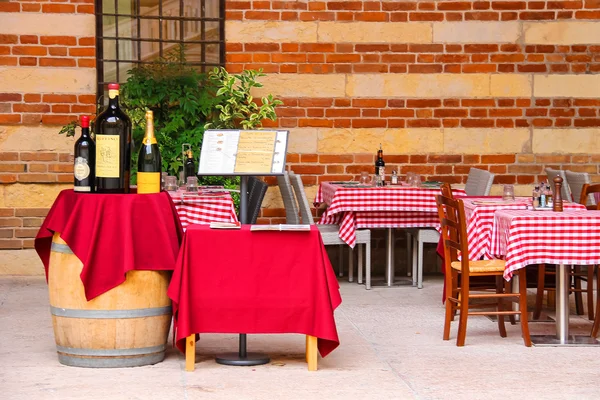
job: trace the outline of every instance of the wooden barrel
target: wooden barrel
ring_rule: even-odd
[[[82,263],[56,232],[53,237],[48,275],[49,297],[57,350],[60,363],[71,366],[98,368],[112,368],[148,365],[158,363],[164,359],[167,339],[170,327],[172,312],[170,299],[166,295],[171,273],[167,271],[131,271],[127,273],[125,282],[88,302],[85,297],[84,290],[81,280]]]

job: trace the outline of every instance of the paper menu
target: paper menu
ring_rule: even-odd
[[[218,171],[222,173],[233,173],[236,160],[236,155],[240,136],[232,133],[231,131],[209,131],[204,132],[198,172],[199,174],[205,171]]]
[[[284,172],[285,164],[285,160],[287,145],[287,131],[277,131],[273,160],[272,168],[271,173],[280,173]]]
[[[234,172],[239,173],[267,173],[271,172],[274,152],[275,147],[276,131],[245,131],[243,130],[239,132],[239,138]]]

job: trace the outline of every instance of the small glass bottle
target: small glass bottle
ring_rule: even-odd
[[[548,207],[552,208],[553,206],[553,195],[552,190],[549,183],[546,188],[546,207]]]
[[[540,186],[540,196],[539,207],[541,207],[543,208],[547,206],[546,199],[546,187],[545,183],[542,182]]]
[[[397,185],[398,183],[398,178],[397,171],[395,170],[392,171],[391,181],[391,185]]]
[[[536,184],[534,187],[532,194],[532,204],[534,208],[536,208],[540,207],[540,189],[539,185]]]

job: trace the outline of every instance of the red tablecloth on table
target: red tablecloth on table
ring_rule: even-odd
[[[187,230],[168,292],[173,302],[175,337],[177,347],[184,352],[186,337],[194,333],[299,333],[317,337],[319,351],[323,357],[335,349],[339,344],[333,311],[341,302],[339,286],[325,250],[318,230],[313,226],[309,232],[250,231],[250,225],[245,225],[239,230],[219,230],[200,225],[190,225]]]
[[[315,204],[325,203],[329,206],[318,223],[325,224],[340,224],[340,238],[353,248],[356,241],[356,229],[365,228],[437,228],[439,224],[435,196],[441,193],[439,188],[420,188],[405,186],[371,187],[352,187],[323,182],[319,187],[315,200]],[[456,197],[464,196],[465,192],[461,189],[452,189]]]
[[[495,220],[493,229],[491,250],[494,255],[505,256],[506,264],[504,276],[507,280],[511,277],[514,271],[528,265],[545,263],[550,264],[592,265],[600,264],[600,211],[566,211],[562,212],[519,210],[500,210],[495,213]]]
[[[86,194],[76,193],[72,190],[63,190],[58,196],[41,227],[35,239],[35,248],[44,265],[47,277],[53,232],[57,232],[83,264],[81,276],[87,300],[91,299],[117,286],[125,281],[125,274],[131,270],[174,270],[180,243],[183,233],[174,205],[166,192],[154,194]]]
[[[211,222],[238,222],[233,200],[229,193],[224,193],[192,195],[180,192],[176,192],[171,195],[184,230],[191,224],[208,224]]]

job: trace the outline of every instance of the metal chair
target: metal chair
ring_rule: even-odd
[[[356,230],[356,242],[358,246],[358,283],[362,283],[362,275],[363,261],[361,244],[366,246],[366,289],[371,289],[371,232],[367,229]],[[313,225],[315,224],[311,210],[300,175],[290,172],[289,177],[295,193],[298,202],[303,223]],[[346,245],[346,243],[339,238],[339,225],[327,224],[316,225],[320,232],[324,245]],[[349,281],[353,281],[353,254],[351,254],[349,260]],[[340,272],[342,268],[342,254],[340,251]]]
[[[277,180],[286,213],[286,224],[299,224],[300,222],[299,211],[298,206],[294,197],[293,191],[288,173],[289,172],[284,172],[284,174],[277,176]]]
[[[488,196],[492,186],[495,175],[488,171],[475,168],[471,168],[468,175],[464,190],[468,196]]]
[[[262,202],[268,187],[267,183],[255,177],[249,177],[248,182],[248,213],[250,217],[249,224],[255,224],[261,209]]]
[[[455,200],[449,197],[438,195],[436,201],[441,224],[445,258],[446,309],[443,336],[443,340],[449,340],[451,322],[456,311],[460,312],[457,339],[457,346],[464,346],[466,335],[468,315],[496,315],[498,319],[498,326],[501,337],[506,337],[506,331],[504,323],[504,316],[519,315],[524,343],[527,347],[531,346],[527,315],[527,290],[525,269],[521,268],[516,272],[519,277],[519,293],[510,293],[505,290],[503,275],[506,263],[502,260],[487,260],[469,261],[469,255],[466,222],[463,202],[459,199]],[[495,293],[472,293],[470,283],[470,277],[485,276],[495,277],[496,281]],[[519,303],[519,311],[512,311],[504,301],[509,300]],[[471,311],[472,308],[495,307],[496,311]],[[485,303],[471,303],[472,299],[493,301]],[[458,251],[462,259],[458,260]]]
[[[567,176],[564,170],[557,170],[550,168],[546,168],[545,170],[551,190],[554,190],[554,184],[553,180],[558,174],[563,180],[561,192],[562,199],[568,201],[578,201],[578,199],[574,199],[571,192],[570,186],[568,182]]]
[[[592,195],[588,196],[584,204],[581,200],[581,195],[582,189],[585,184],[591,184],[591,179],[588,173],[574,172],[567,170],[565,172],[570,189],[572,194],[573,201],[578,201],[582,204],[586,205],[586,207],[595,207],[597,204],[596,198]]]

